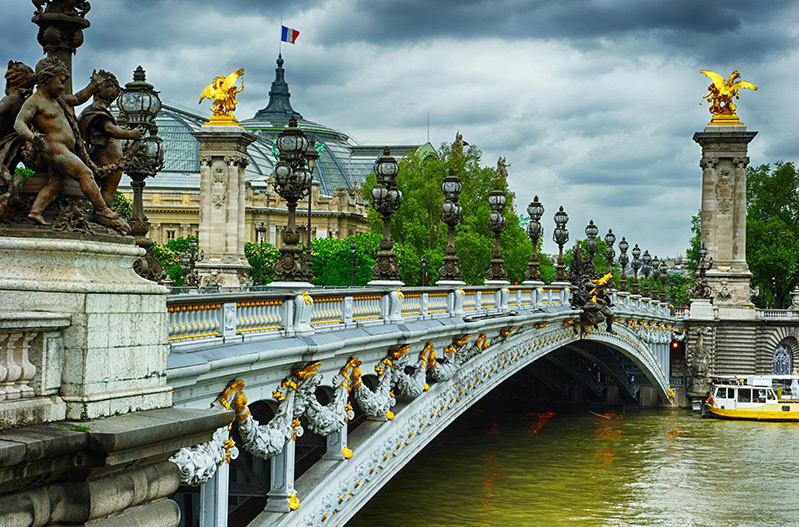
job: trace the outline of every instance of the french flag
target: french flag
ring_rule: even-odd
[[[299,36],[300,32],[294,29],[286,27],[287,26],[282,26],[282,32],[281,41],[293,44],[295,43],[298,36]]]

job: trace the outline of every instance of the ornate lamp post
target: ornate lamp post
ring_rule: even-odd
[[[380,242],[380,249],[376,257],[377,263],[372,267],[373,281],[382,281],[399,282],[400,269],[390,236],[390,216],[400,208],[402,193],[396,185],[396,177],[399,168],[397,162],[390,154],[390,150],[386,147],[373,168],[378,181],[372,190],[372,207],[383,216],[383,236]]]
[[[660,300],[665,303],[668,299],[668,296],[666,292],[666,286],[665,282],[668,278],[668,267],[664,260],[660,264],[659,270],[660,272],[660,280],[662,289],[660,295]]]
[[[184,275],[184,284],[188,286],[195,287],[199,286],[199,275],[195,268],[196,263],[204,259],[204,255],[203,251],[197,252],[198,243],[195,238],[189,238],[189,251],[182,252],[181,269]]]
[[[355,241],[354,240],[351,244],[350,248],[351,256],[351,282],[350,287],[354,287],[354,265],[355,255],[357,248]]]
[[[644,275],[644,284],[642,290],[642,295],[649,298],[650,292],[649,275],[651,271],[650,263],[652,259],[647,249],[641,258],[643,264],[641,268],[642,272]]]
[[[706,263],[707,250],[703,242],[699,249],[699,261],[697,264],[693,287],[691,293],[692,298],[697,299],[709,299],[712,293],[706,279],[706,271],[711,269],[714,263],[712,257]]]
[[[307,167],[310,175],[308,198],[307,225],[307,240],[305,261],[308,268],[308,282],[313,282],[311,250],[311,222],[312,182],[316,161],[320,158],[320,154],[315,147],[315,140],[310,139],[308,149],[303,153],[307,163]]]
[[[621,292],[627,292],[627,278],[626,271],[629,260],[627,252],[629,245],[624,236],[619,244],[620,254],[619,258],[619,262],[621,269],[621,275],[619,288]]]
[[[263,246],[265,235],[266,229],[265,225],[262,221],[259,226],[256,227],[257,236],[259,245],[259,277],[257,285],[261,286],[264,284],[263,275]]]
[[[598,248],[598,243],[596,240],[599,231],[598,227],[594,223],[591,219],[589,223],[585,230],[587,236],[587,240],[586,247],[589,254],[589,258],[592,268],[594,263],[594,255]]]
[[[440,283],[443,281],[450,282],[460,282],[462,274],[459,264],[459,259],[457,255],[457,250],[454,239],[455,229],[462,219],[462,209],[458,203],[458,198],[463,186],[456,175],[454,169],[449,169],[448,176],[444,178],[441,187],[446,199],[442,205],[442,215],[444,223],[448,226],[449,235],[442,267],[439,269]]]
[[[148,134],[136,142],[130,141],[126,148],[136,148],[135,152],[126,161],[124,167],[131,180],[131,185],[133,192],[133,209],[129,222],[132,233],[135,237],[137,245],[145,249],[146,254],[134,263],[134,270],[142,277],[155,281],[159,280],[163,272],[163,268],[153,256],[152,251],[153,242],[147,236],[150,226],[143,210],[143,190],[146,178],[155,176],[164,166],[164,153],[162,139],[157,135],[158,129],[154,122],[161,107],[161,103],[158,93],[153,86],[145,81],[145,72],[140,65],[133,73],[133,81],[125,85],[117,101],[120,111],[119,124],[134,128],[140,126],[147,130]]]
[[[537,253],[538,240],[543,236],[543,229],[540,220],[545,210],[541,203],[538,200],[538,196],[535,196],[533,201],[528,205],[527,210],[530,220],[527,227],[527,233],[532,242],[533,247],[528,268],[525,274],[526,279],[532,281],[540,281],[542,277],[538,260]]]
[[[658,298],[658,285],[659,271],[660,261],[658,257],[654,256],[651,261],[651,275],[652,273],[654,283],[652,285],[651,297],[654,299]]]
[[[612,273],[615,255],[615,250],[612,248],[616,240],[616,236],[612,233],[612,229],[609,229],[608,233],[605,235],[604,240],[606,244],[605,252],[605,256],[608,262],[608,272]]]
[[[500,237],[506,225],[506,221],[502,213],[507,199],[503,191],[496,185],[495,189],[489,194],[488,199],[492,211],[489,217],[489,227],[494,232],[495,240],[495,244],[492,253],[492,259],[486,277],[488,281],[503,281],[507,278],[507,273],[502,256],[500,244]]]
[[[638,279],[637,273],[639,268],[641,267],[641,263],[639,259],[641,254],[641,250],[636,243],[631,252],[633,259],[631,263],[634,272],[634,276],[632,290],[632,294],[640,294],[639,284]]]
[[[555,214],[554,218],[556,226],[553,232],[553,241],[559,246],[559,252],[557,260],[556,271],[554,277],[554,281],[559,282],[563,282],[567,281],[567,277],[565,273],[565,264],[563,256],[563,247],[569,240],[569,234],[566,225],[569,219],[562,206],[560,206],[559,211]]]
[[[273,268],[276,281],[287,282],[303,282],[308,280],[310,271],[302,256],[302,250],[299,246],[299,233],[296,225],[295,214],[298,200],[308,195],[310,190],[311,174],[306,168],[304,156],[309,144],[303,132],[297,128],[297,121],[293,116],[289,121],[289,125],[280,134],[276,142],[280,155],[280,160],[276,165],[274,171],[275,187],[278,194],[286,200],[288,211],[288,223],[283,232],[283,243],[280,248],[280,258]]]

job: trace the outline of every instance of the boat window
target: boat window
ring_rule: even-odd
[[[727,396],[727,389],[724,387],[717,387],[716,390],[716,398],[726,398]]]
[[[753,391],[749,388],[739,388],[738,391],[738,396],[737,401],[740,402],[751,402],[751,393]]]
[[[767,399],[770,400],[776,400],[777,398],[773,390],[769,389],[768,391],[767,389]]]
[[[758,389],[757,392],[756,396],[757,398],[757,402],[761,403],[765,403],[766,399],[766,390],[764,389]]]

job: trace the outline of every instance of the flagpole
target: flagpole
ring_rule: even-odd
[[[281,35],[279,45],[279,55],[282,55],[282,34],[283,20],[281,15]]]

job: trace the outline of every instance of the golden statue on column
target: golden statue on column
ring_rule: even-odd
[[[709,111],[712,115],[712,119],[708,126],[742,126],[745,124],[740,122],[739,118],[735,112],[737,106],[732,102],[732,98],[739,99],[738,89],[743,88],[757,90],[757,86],[747,81],[741,80],[737,80],[741,75],[736,69],[726,81],[722,76],[712,71],[706,70],[699,70],[713,81],[709,86],[707,93],[703,96],[701,104],[706,100],[710,105]]]
[[[236,95],[244,90],[244,84],[242,80],[240,89],[236,84],[238,78],[244,75],[244,69],[242,68],[226,76],[218,76],[213,79],[212,83],[205,87],[198,103],[199,105],[206,98],[213,101],[212,116],[204,126],[239,126],[238,121],[232,113],[236,108],[237,102]]]

